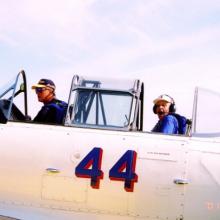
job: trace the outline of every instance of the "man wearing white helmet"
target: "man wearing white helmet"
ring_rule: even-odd
[[[159,120],[152,130],[152,132],[159,132],[167,134],[176,134],[180,133],[179,130],[179,123],[177,118],[175,115],[177,114],[174,114],[176,110],[175,103],[173,98],[165,94],[163,94],[153,101],[154,105],[153,108],[153,112],[158,115]]]

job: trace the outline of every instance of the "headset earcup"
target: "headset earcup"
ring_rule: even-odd
[[[157,114],[156,111],[157,106],[155,105],[154,104],[153,109],[154,114]]]
[[[175,113],[176,111],[176,107],[174,103],[170,105],[169,112],[171,113]]]

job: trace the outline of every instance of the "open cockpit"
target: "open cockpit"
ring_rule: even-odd
[[[69,96],[67,112],[62,126],[70,127],[91,128],[110,130],[133,131],[143,131],[144,117],[144,83],[138,79],[132,80],[122,80],[116,79],[114,80],[105,78],[101,79],[97,79],[74,75],[72,79]],[[219,136],[220,134],[219,126],[220,122],[220,118],[218,115],[218,110],[220,106],[220,94],[203,88],[196,88],[195,92],[192,116],[191,120],[193,124],[190,124],[186,134],[186,136],[199,136],[203,137],[210,136]],[[14,79],[5,86],[0,89],[0,123],[7,123],[7,121],[33,123],[30,119],[28,112],[27,87],[25,72],[21,70]],[[206,104],[208,103],[215,103],[213,104]]]

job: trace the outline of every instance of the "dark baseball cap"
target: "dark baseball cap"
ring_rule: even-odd
[[[38,84],[32,86],[32,89],[40,88],[44,88],[47,87],[51,88],[55,90],[56,87],[53,81],[49,79],[40,79],[40,82],[39,80]]]

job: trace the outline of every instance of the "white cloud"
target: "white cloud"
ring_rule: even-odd
[[[138,1],[134,3],[131,1],[111,1],[105,4],[101,1],[93,0],[82,1],[78,0],[69,0],[61,1],[57,0],[37,1],[23,0],[16,4],[12,4],[13,1],[9,1],[1,7],[1,13],[4,18],[0,22],[1,32],[5,31],[5,39],[8,39],[8,43],[15,42],[14,46],[18,46],[29,49],[33,53],[34,50],[40,54],[42,50],[45,56],[50,53],[60,61],[69,64],[75,61],[80,63],[82,55],[85,60],[99,59],[103,60],[104,58],[114,60],[117,64],[121,59],[126,60],[130,55],[131,59],[136,57],[154,53],[161,53],[188,48],[192,46],[200,45],[211,39],[219,37],[219,32],[217,29],[208,31],[206,27],[198,28],[193,31],[187,31],[187,27],[183,29],[186,31],[178,35],[178,34],[169,33],[170,27],[179,21],[172,21],[173,16],[179,16],[175,9],[183,5],[173,0],[165,1],[160,0],[154,1]],[[121,9],[111,8],[106,12],[106,8],[101,6],[106,4],[114,8],[117,4]],[[202,11],[206,10],[200,6],[205,4],[202,1],[198,10]],[[184,1],[184,9],[194,10],[191,8],[187,8],[187,4]],[[163,31],[168,34],[166,36],[160,35]],[[199,1],[193,1],[192,4],[197,5]],[[112,52],[115,55],[109,57]]]
[[[4,33],[0,33],[0,42],[1,44],[5,44],[9,46],[9,47],[13,47],[17,46],[17,42],[12,38],[8,36],[3,34]]]
[[[12,4],[12,1],[9,1],[1,6],[0,12],[3,19],[0,20],[0,31],[5,33],[9,38],[14,39],[23,46],[24,42],[26,42],[28,47],[28,45],[39,45],[39,41],[46,44],[52,42],[58,45],[62,43],[64,44],[77,43],[77,45],[83,47],[85,31],[85,27],[89,14],[88,9],[89,5],[93,2],[92,0],[82,1],[76,0],[72,1],[68,0],[62,1],[57,0],[37,1],[33,0],[29,1],[25,1],[23,0],[16,4]],[[29,39],[31,42],[30,44],[28,41]]]

